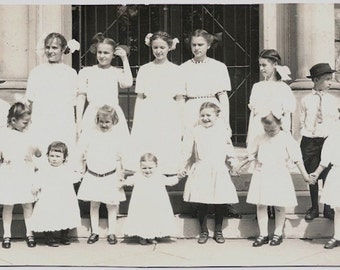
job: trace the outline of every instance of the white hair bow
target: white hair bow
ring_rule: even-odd
[[[276,67],[276,71],[278,72],[281,77],[281,80],[291,80],[291,77],[289,76],[291,73],[291,72],[288,66],[284,66],[278,65]]]

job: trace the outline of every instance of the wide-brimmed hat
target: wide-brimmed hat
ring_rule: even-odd
[[[317,77],[322,75],[336,72],[336,70],[331,69],[330,65],[327,63],[318,63],[310,68],[310,75],[305,77],[310,78],[312,78]]]

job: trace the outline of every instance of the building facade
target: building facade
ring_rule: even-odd
[[[144,38],[147,33],[163,29],[182,41],[177,49],[171,53],[170,58],[174,63],[179,64],[190,58],[191,53],[184,41],[191,31],[201,28],[213,33],[222,33],[222,43],[209,52],[211,56],[225,63],[229,70],[233,89],[230,94],[231,114],[231,123],[233,131],[233,141],[237,144],[244,144],[247,131],[249,112],[247,106],[252,84],[259,80],[257,55],[262,48],[273,48],[279,51],[285,65],[289,66],[292,72],[293,81],[291,85],[298,99],[303,95],[303,91],[311,88],[311,82],[306,78],[312,65],[318,62],[329,62],[332,67],[339,68],[340,40],[340,5],[329,3],[321,3],[309,4],[298,3],[294,4],[223,5],[129,5],[125,6],[115,5],[108,6],[54,5],[0,5],[0,78],[7,81],[0,85],[0,97],[13,102],[13,92],[25,92],[29,71],[44,60],[35,53],[36,44],[41,36],[50,32],[60,32],[68,39],[75,38],[81,42],[81,50],[71,56],[65,56],[64,61],[78,70],[84,66],[95,64],[95,57],[88,52],[92,36],[99,31],[121,43],[131,45],[130,63],[135,77],[140,66],[150,61],[152,57],[150,49],[144,45]],[[131,126],[134,103],[134,92],[133,88],[121,91],[120,101]],[[293,132],[298,138],[298,113],[293,118]],[[337,95],[338,84],[334,81],[333,90]]]

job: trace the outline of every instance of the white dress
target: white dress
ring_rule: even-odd
[[[188,172],[188,176],[183,195],[184,201],[209,204],[229,204],[238,202],[238,198],[235,187],[231,179],[228,168],[226,164],[226,158],[230,160],[234,166],[237,161],[233,146],[228,138],[225,126],[222,120],[217,120],[212,127],[206,128],[200,125],[194,128],[192,134],[184,135],[183,150],[183,160],[186,161],[191,157],[194,151],[194,159],[193,164]]]
[[[118,124],[127,135],[130,134],[125,116],[119,104],[118,93],[118,86],[123,80],[123,70],[112,66],[106,69],[99,68],[96,64],[94,66],[82,68],[79,72],[79,92],[86,94],[88,105],[83,116],[82,125],[82,130],[86,131],[90,129],[95,129],[95,117],[99,108],[104,105],[112,106],[116,110],[119,120]]]
[[[340,144],[339,139],[340,132],[338,131],[331,134],[325,141],[322,149],[321,160],[320,164],[327,167],[329,163],[332,163],[333,165],[327,176],[327,179],[321,192],[320,202],[324,203],[329,204],[333,207],[340,207],[340,198],[339,194],[340,188],[340,155],[339,148]],[[336,124],[339,125],[339,123]]]
[[[118,130],[115,125],[109,132],[102,132],[97,129],[85,133],[80,137],[79,146],[79,150],[81,154],[83,154],[88,169],[98,174],[103,174],[117,170],[116,172],[103,177],[94,176],[87,171],[84,176],[78,191],[78,199],[86,201],[92,201],[101,202],[107,204],[118,204],[126,199],[124,191],[119,185],[120,177],[117,172],[120,165],[121,164],[117,161],[121,159],[121,151],[125,146],[124,139],[121,135],[117,134]]]
[[[38,194],[38,199],[34,206],[33,214],[30,221],[32,230],[36,232],[51,231],[56,231],[75,228],[81,225],[81,219],[78,201],[73,184],[80,181],[80,174],[76,174],[67,164],[63,164],[57,167],[54,167],[47,163],[44,168],[40,168],[36,174],[36,181],[35,186],[41,188],[41,190]]]
[[[221,116],[223,116],[223,109],[215,95],[219,92],[224,91],[231,91],[231,85],[228,70],[225,64],[212,58],[208,58],[202,63],[194,63],[191,59],[181,65],[182,80],[184,80],[185,84],[186,94],[189,98],[185,104],[184,113],[185,129],[192,128],[192,126],[196,125],[199,117],[199,109],[202,103],[210,101],[222,108]],[[197,97],[194,99],[190,99],[190,97]]]
[[[281,81],[260,81],[262,82],[255,83],[252,88],[248,106],[251,111],[249,121],[247,139],[248,144],[254,140],[259,134],[264,134],[264,130],[261,121],[261,117],[266,116],[261,112],[267,112],[270,110],[274,110],[285,115],[281,118],[283,131],[284,130],[288,132],[291,130],[291,113],[295,112],[296,106],[296,100],[293,93],[291,89],[285,82]]]
[[[30,72],[27,85],[27,89],[25,94],[25,98],[33,102],[31,124],[30,129],[38,138],[42,152],[46,152],[48,145],[52,142],[57,140],[66,143],[70,151],[74,147],[76,135],[75,116],[75,111],[74,107],[76,103],[77,83],[77,72],[66,64],[55,64],[45,63],[36,67]]]
[[[281,131],[273,137],[271,137],[266,134],[260,135],[254,139],[248,149],[249,153],[249,159],[252,160],[256,157],[254,169],[250,184],[247,198],[247,202],[258,205],[269,205],[285,207],[297,205],[297,201],[294,187],[288,164],[290,160],[294,162],[300,161],[302,164],[302,155],[298,144],[288,132]]]
[[[135,108],[133,126],[131,131],[131,135],[133,146],[133,155],[135,158],[134,165],[136,171],[139,166],[139,158],[146,153],[153,153],[158,159],[158,164],[161,171],[165,174],[176,174],[179,168],[181,138],[182,134],[182,130],[180,110],[180,105],[173,99],[177,95],[185,95],[184,88],[179,79],[180,75],[180,67],[168,61],[163,64],[156,64],[153,62],[143,65],[138,72],[135,92],[146,95],[145,99],[137,98]]]
[[[165,237],[170,236],[178,236],[177,228],[172,208],[166,188],[166,185],[174,185],[178,183],[178,177],[167,177],[158,173],[155,174],[148,178],[144,176],[140,173],[136,173],[134,176],[130,177],[126,180],[126,184],[134,186],[130,200],[128,214],[124,228],[124,234],[131,236],[139,236],[145,238]]]
[[[30,148],[34,147],[34,145],[31,132],[22,132],[8,128],[3,128],[0,132],[0,151],[2,154],[5,162],[0,165],[0,204],[11,205],[29,203],[33,203],[35,199],[32,193],[32,185],[34,181],[34,167],[35,167],[30,154]]]

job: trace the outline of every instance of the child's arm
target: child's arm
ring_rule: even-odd
[[[232,168],[231,174],[234,175],[239,175],[241,171],[242,167],[243,167],[248,164],[255,160],[256,159],[250,158],[247,156],[245,156],[236,166]]]
[[[306,170],[304,165],[302,161],[299,161],[295,162],[295,163],[303,177],[306,183],[307,182],[309,184],[314,184],[315,182],[309,175]]]
[[[81,129],[82,118],[84,110],[86,99],[86,94],[84,93],[78,93],[76,100],[76,124],[77,140],[78,140],[80,135]]]
[[[175,175],[173,176],[164,176],[165,178],[165,184],[168,186],[173,186],[177,184],[178,184],[179,180],[180,182],[180,177],[177,176],[179,175]]]
[[[326,167],[327,166],[324,166],[320,164],[316,170],[308,176],[310,176],[310,181],[313,182],[312,184],[316,183],[319,176]]]
[[[117,48],[116,46],[115,52],[114,54],[120,57],[122,61],[123,65],[123,72],[122,76],[119,81],[120,87],[123,88],[127,88],[132,86],[133,82],[133,78],[128,59],[127,54],[125,50],[118,46]]]

